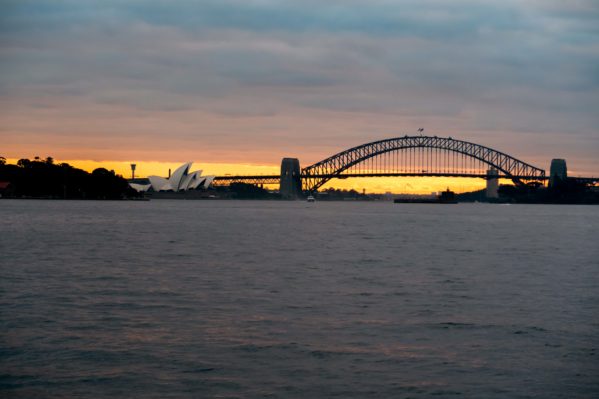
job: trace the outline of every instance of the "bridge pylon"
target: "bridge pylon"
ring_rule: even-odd
[[[498,170],[492,167],[487,170],[486,196],[488,198],[495,199],[499,197],[498,193],[499,183],[498,177],[499,175]]]
[[[568,177],[567,172],[567,165],[565,159],[552,159],[550,167],[550,174],[549,185],[550,187],[554,186],[557,182],[561,182],[566,181]]]
[[[294,200],[301,196],[302,192],[301,172],[299,159],[295,158],[283,158],[281,164],[280,187],[280,194],[283,199],[287,199]]]

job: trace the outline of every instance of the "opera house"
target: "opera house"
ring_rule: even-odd
[[[176,192],[192,190],[204,189],[208,188],[216,176],[201,176],[202,171],[200,170],[189,173],[192,163],[193,162],[187,162],[175,170],[169,178],[165,178],[157,176],[148,176],[149,184],[128,183],[132,188],[139,192],[145,192],[151,190],[157,192]]]

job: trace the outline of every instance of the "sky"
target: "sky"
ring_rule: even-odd
[[[190,160],[219,172],[240,164],[247,170],[276,170],[282,157],[298,157],[303,167],[350,147],[378,139],[414,134],[422,127],[427,135],[450,136],[491,147],[548,170],[551,158],[566,158],[571,174],[599,176],[599,0],[496,0],[369,0],[290,1],[280,0],[149,1],[131,0],[1,0],[0,5],[0,156],[12,159],[49,156],[81,165],[111,164],[124,168],[131,161],[150,174]]]

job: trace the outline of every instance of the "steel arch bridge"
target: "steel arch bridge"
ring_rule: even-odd
[[[477,144],[465,141],[434,136],[406,136],[371,142],[348,149],[302,169],[301,174],[303,189],[310,191],[315,191],[331,179],[364,176],[437,176],[478,177],[487,178],[487,168],[494,168],[499,178],[508,178],[519,184],[523,181],[546,180],[545,171],[499,151]]]
[[[301,190],[313,192],[317,190],[330,180],[335,178],[366,177],[410,176],[492,178],[508,178],[519,184],[528,181],[546,181],[545,171],[504,153],[481,145],[465,141],[434,136],[407,136],[381,140],[367,143],[342,151],[323,160],[301,169],[299,176],[293,177],[300,180]],[[220,185],[241,182],[253,184],[279,184],[284,178],[284,171],[281,175],[227,176],[216,177],[214,183]],[[494,169],[497,174],[488,174],[488,169]]]

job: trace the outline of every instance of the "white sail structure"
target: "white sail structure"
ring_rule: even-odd
[[[169,179],[157,176],[149,176],[150,185],[146,185],[130,183],[130,186],[138,192],[147,191],[150,189],[157,192],[162,191],[173,191],[175,192],[199,189],[208,189],[215,177],[216,176],[201,176],[202,170],[200,170],[189,173],[192,163],[193,162],[187,162],[175,170]]]

